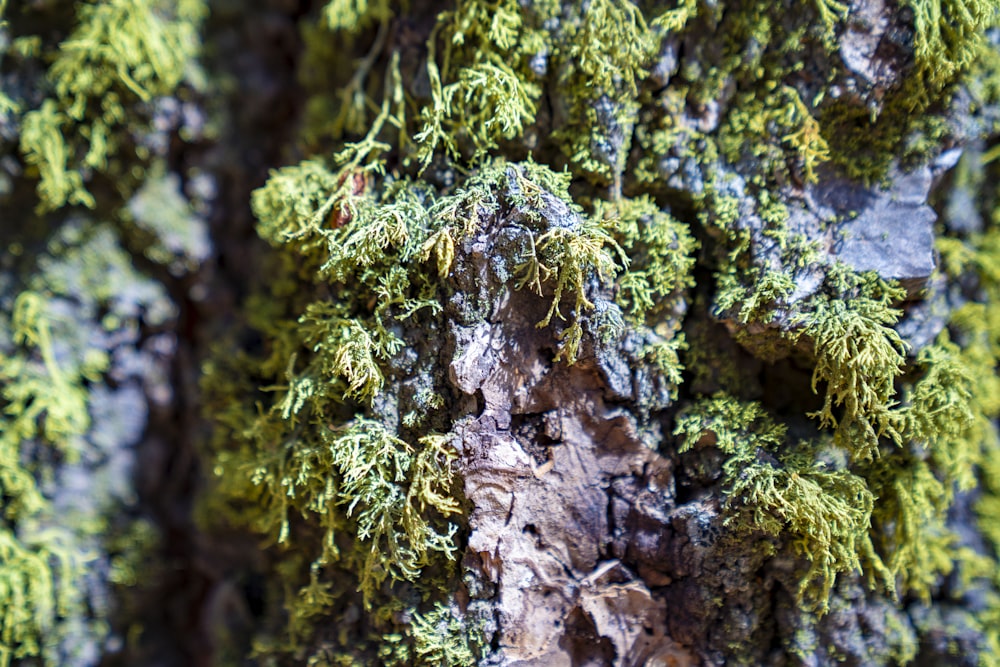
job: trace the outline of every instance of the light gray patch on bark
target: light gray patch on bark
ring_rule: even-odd
[[[834,226],[834,257],[858,271],[875,271],[886,280],[898,280],[912,295],[924,286],[936,267],[933,226],[937,218],[935,211],[926,203],[933,182],[931,168],[923,167],[908,173],[896,171],[891,177],[892,186],[886,189],[868,190],[847,182],[829,181],[816,191],[815,200],[822,206],[832,208],[843,221]]]

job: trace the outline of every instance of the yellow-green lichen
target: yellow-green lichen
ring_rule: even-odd
[[[373,624],[371,636],[346,634],[372,651],[433,661],[443,647],[420,641],[420,628],[397,620],[399,586],[415,586],[426,605],[440,598],[454,572],[453,553],[461,508],[451,476],[451,463],[456,454],[434,357],[417,358],[418,368],[399,366],[415,345],[411,332],[439,328],[444,294],[453,289],[458,252],[470,237],[491,230],[503,210],[523,230],[523,256],[511,256],[501,280],[510,289],[529,284],[552,302],[541,326],[560,316],[565,301],[574,308],[560,353],[573,361],[583,332],[582,322],[593,305],[588,296],[592,276],[610,284],[623,258],[603,220],[587,217],[568,201],[567,178],[535,164],[488,163],[446,195],[419,181],[356,172],[349,164],[336,171],[316,159],[274,172],[270,181],[253,195],[260,233],[287,261],[284,266],[296,288],[281,308],[268,307],[268,317],[253,317],[270,341],[262,356],[213,362],[206,370],[207,406],[218,424],[213,456],[212,516],[260,533],[277,546],[274,567],[281,571],[288,641],[259,641],[263,651],[295,649],[309,639],[316,618],[359,592]],[[388,383],[423,381],[397,413],[385,410]]]
[[[862,570],[860,555],[867,540],[874,499],[864,479],[817,456],[821,443],[786,443],[786,428],[775,421],[758,403],[742,402],[722,393],[691,405],[678,418],[674,434],[681,437],[680,454],[698,447],[714,446],[726,456],[722,469],[723,490],[726,514],[725,525],[739,537],[765,536],[786,540],[795,555],[809,563],[796,592],[799,602],[808,609],[822,613],[828,609],[830,593],[839,573]]]
[[[2,297],[13,301],[9,320],[0,321],[0,488],[4,501],[0,543],[0,665],[22,658],[50,665],[72,660],[73,651],[86,651],[107,639],[108,609],[92,606],[89,571],[95,568],[104,539],[128,521],[107,516],[116,503],[117,481],[101,480],[88,485],[88,503],[67,508],[60,486],[67,469],[90,472],[94,460],[107,454],[101,447],[132,445],[127,426],[96,418],[98,395],[109,401],[106,376],[112,363],[107,335],[123,341],[137,328],[141,310],[156,327],[171,315],[164,292],[136,274],[110,227],[76,221],[50,236],[47,252],[38,256],[22,278],[24,290]],[[126,283],[132,292],[126,297],[119,290]]]
[[[39,211],[55,210],[69,203],[93,207],[95,202],[84,183],[84,175],[93,170],[104,172],[120,167],[112,163],[123,142],[123,131],[136,115],[131,105],[173,92],[185,78],[194,75],[193,60],[199,48],[198,28],[207,10],[202,0],[180,0],[171,3],[160,0],[106,0],[79,3],[73,30],[59,46],[48,73],[52,94],[36,109],[25,111],[22,121],[21,151],[38,176]]]
[[[900,314],[890,306],[902,293],[878,281],[872,284],[869,293],[846,299],[842,296],[815,299],[814,310],[802,316],[804,326],[800,331],[809,337],[816,352],[816,365],[813,371],[813,391],[823,390],[824,405],[816,414],[822,427],[834,427],[838,444],[850,450],[853,457],[865,459],[877,456],[879,438],[886,437],[899,441],[900,436],[891,411],[895,393],[894,380],[902,372],[905,360],[906,345],[892,326]]]
[[[972,364],[995,364],[995,355],[952,333],[911,360],[896,326],[902,291],[875,278],[824,265],[818,245],[789,230],[787,203],[834,167],[870,181],[900,158],[922,154],[949,130],[924,112],[975,62],[989,17],[978,2],[913,2],[916,81],[935,79],[922,102],[906,84],[886,90],[886,100],[833,100],[820,89],[844,75],[835,42],[850,13],[846,3],[816,0],[790,16],[782,5],[673,2],[653,12],[628,1],[600,0],[584,6],[463,0],[428,22],[417,46],[392,20],[406,5],[335,0],[309,19],[307,161],[277,171],[252,200],[260,234],[281,256],[273,293],[254,298],[249,316],[265,341],[259,356],[212,362],[206,381],[212,411],[221,425],[212,453],[224,515],[281,543],[275,554],[292,646],[308,645],[315,619],[350,605],[359,586],[371,623],[362,629],[338,616],[339,636],[313,657],[313,664],[345,664],[351,642],[385,664],[463,664],[474,656],[452,640],[462,624],[445,604],[460,501],[449,476],[449,389],[413,332],[439,334],[456,310],[463,324],[482,320],[491,304],[461,288],[469,247],[500,219],[522,245],[490,266],[501,285],[536,291],[550,308],[538,324],[560,330],[559,360],[574,362],[599,315],[595,294],[612,295],[625,317],[612,324],[640,332],[645,345],[638,354],[676,387],[682,383],[678,327],[694,282],[695,224],[709,241],[700,260],[715,282],[701,286],[699,311],[723,318],[757,356],[773,359],[749,340],[763,330],[812,373],[812,389],[823,398],[812,424],[822,432],[794,438],[762,406],[721,395],[692,404],[677,419],[681,457],[696,447],[714,447],[725,457],[720,474],[728,531],[786,547],[801,563],[795,594],[809,613],[826,611],[838,575],[864,570],[883,591],[927,597],[956,557],[946,515],[957,490],[973,486],[990,431],[991,408],[968,403],[991,381]],[[758,378],[713,359],[711,372],[695,367],[695,381],[755,396]],[[827,275],[816,293],[792,304],[800,274],[809,267]],[[364,56],[349,68],[331,50],[330,29]],[[533,162],[504,162],[497,154],[523,160],[529,151],[572,170],[561,174]],[[673,38],[685,44],[678,72],[653,70],[670,59]],[[948,67],[931,71],[934,43]],[[585,202],[592,215],[573,205],[570,183]],[[947,256],[976,262],[952,242]],[[400,600],[411,584],[420,591],[418,602]],[[711,353],[696,348],[685,359],[712,359]],[[799,58],[803,43],[815,53],[807,64]],[[696,329],[695,346],[714,337]],[[378,484],[359,474],[379,470]]]

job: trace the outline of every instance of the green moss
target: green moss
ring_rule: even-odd
[[[835,0],[815,0],[816,7],[820,15],[821,20],[826,27],[828,31],[832,32],[835,26],[848,15],[850,7],[847,3],[838,2]]]
[[[684,290],[693,286],[694,251],[699,247],[688,227],[658,207],[647,195],[633,200],[624,199],[608,209],[602,216],[613,220],[615,237],[629,259],[629,265],[617,281],[619,293],[618,299],[626,313],[637,323],[652,325],[677,309]]]
[[[834,427],[836,442],[849,450],[855,459],[870,459],[877,455],[879,439],[886,436],[900,443],[901,438],[893,413],[896,377],[904,371],[906,345],[891,326],[898,320],[899,312],[890,305],[902,296],[901,291],[869,276],[868,283],[858,283],[859,277],[849,278],[861,292],[849,299],[842,293],[832,298],[821,296],[813,300],[813,309],[799,317],[804,328],[792,335],[804,334],[810,338],[816,355],[812,384],[814,392],[825,386],[823,407],[812,416],[818,417],[821,427]]]
[[[728,526],[737,534],[793,535],[789,543],[795,553],[809,562],[809,569],[801,580],[800,600],[810,608],[823,612],[837,573],[865,569],[872,584],[928,598],[942,575],[949,574],[956,559],[954,537],[945,524],[955,488],[969,488],[981,446],[970,432],[969,377],[946,338],[920,356],[926,373],[907,388],[905,406],[884,412],[885,423],[898,423],[897,437],[914,449],[898,449],[851,470],[820,442],[791,445],[785,441],[785,429],[755,403],[743,403],[721,394],[695,404],[678,415],[675,433],[681,436],[680,454],[696,448],[714,447],[726,455],[721,472]]]
[[[861,571],[860,555],[868,540],[868,531],[875,498],[862,478],[845,470],[827,470],[807,445],[800,445],[805,451],[781,455],[781,467],[766,462],[737,467],[733,461],[727,462],[727,478],[731,480],[729,494],[736,515],[730,518],[738,531],[761,532],[776,537],[789,536],[793,553],[809,562],[808,567],[799,584],[798,594],[800,603],[809,609],[823,613],[828,610],[830,595],[838,573]]]
[[[41,652],[40,643],[55,622],[56,612],[55,606],[54,577],[50,564],[51,555],[46,548],[26,548],[7,527],[0,531],[0,598],[4,605],[4,612],[0,616],[0,665],[7,667],[12,660],[36,656]]]
[[[975,432],[977,404],[973,399],[973,379],[958,348],[950,342],[946,330],[936,343],[921,351],[916,362],[923,372],[919,379],[904,384],[902,405],[891,413],[902,448],[890,450],[863,473],[879,500],[874,513],[872,537],[890,581],[898,581],[902,590],[928,601],[941,576],[950,573],[957,558],[954,544],[955,538],[947,526],[947,515],[956,491],[972,489],[976,484],[975,471],[981,460],[982,442]]]
[[[914,3],[917,80],[930,84],[925,101],[907,99],[909,88],[888,90],[879,119],[868,106],[817,96],[814,66],[828,67],[827,84],[842,74],[834,39],[849,11],[846,2],[806,2],[800,17],[763,2],[717,6],[685,0],[654,11],[627,1],[601,0],[577,7],[545,2],[463,0],[435,18],[425,65],[406,61],[388,27],[394,5],[336,0],[325,5],[309,32],[309,68],[316,71],[307,143],[340,151],[277,170],[252,199],[260,234],[279,254],[273,292],[252,299],[248,316],[265,340],[259,358],[216,359],[207,371],[208,408],[220,425],[213,451],[220,514],[280,544],[271,554],[285,612],[288,641],[261,650],[311,647],[315,619],[326,618],[339,629],[311,664],[348,664],[354,652],[382,664],[467,664],[479,650],[460,641],[464,624],[444,602],[454,585],[451,555],[462,508],[450,476],[452,420],[444,369],[420,342],[447,329],[451,316],[467,326],[484,318],[496,288],[529,288],[550,306],[540,325],[560,330],[559,360],[576,361],[585,335],[632,328],[645,345],[635,356],[679,387],[685,338],[677,332],[693,282],[695,235],[661,203],[669,201],[679,217],[698,219],[707,238],[702,259],[716,279],[700,308],[726,320],[760,357],[769,345],[815,358],[812,388],[824,398],[815,423],[833,434],[800,442],[760,406],[720,395],[695,403],[677,417],[681,456],[712,446],[725,458],[718,472],[730,536],[782,547],[800,560],[796,594],[809,614],[826,610],[837,575],[865,568],[872,584],[927,597],[956,557],[945,517],[956,489],[971,487],[989,437],[991,406],[970,404],[995,381],[974,365],[996,366],[993,342],[941,339],[908,366],[905,343],[895,330],[901,291],[875,278],[832,266],[818,294],[801,303],[789,303],[802,269],[819,265],[818,248],[788,230],[786,198],[817,179],[826,160],[870,181],[895,160],[924,156],[949,130],[924,111],[941,100],[982,47],[985,20],[975,3]],[[689,354],[697,383],[756,396],[760,380],[700,346],[714,337],[693,325]],[[489,278],[469,287],[467,247],[500,219],[515,239],[492,259]],[[355,68],[331,51],[329,30],[372,43]],[[685,57],[677,74],[657,72],[654,95],[649,72],[674,36],[684,40]],[[551,162],[553,147],[562,151],[571,172],[499,159],[536,151]],[[949,263],[987,270],[988,262],[954,242],[944,244]],[[664,163],[684,160],[688,182],[663,184]],[[593,194],[608,185],[605,201],[584,199],[593,215],[574,205],[569,191]],[[595,295],[612,295],[626,318],[609,316]],[[346,617],[359,589],[366,612],[361,622]],[[932,43],[950,67],[930,72]],[[749,340],[763,329],[774,336],[755,349]],[[814,50],[815,62],[801,63],[802,43]],[[550,123],[555,131],[549,144],[537,131]]]
[[[337,31],[358,32],[376,23],[381,23],[386,21],[394,15],[392,4],[387,0],[375,0],[370,2],[366,0],[331,0],[322,8],[322,17],[329,29]]]
[[[985,42],[985,29],[996,21],[997,5],[987,0],[908,0],[904,3],[913,10],[914,41],[913,45],[917,72],[928,92],[939,91],[971,66]]]
[[[0,528],[0,665],[21,658],[51,665],[73,660],[75,651],[84,651],[106,640],[108,609],[92,605],[92,575],[102,541],[112,528],[128,521],[105,518],[116,501],[116,481],[93,482],[85,507],[68,510],[57,486],[66,470],[82,465],[89,474],[94,462],[115,439],[131,437],[116,431],[116,424],[92,420],[96,394],[104,397],[111,358],[107,340],[127,341],[143,311],[150,325],[159,326],[171,315],[165,293],[137,274],[110,227],[77,221],[50,235],[48,249],[24,272],[23,289],[13,301],[9,320],[0,325],[0,492],[5,500]],[[128,294],[122,294],[121,285],[129,285]]]
[[[699,201],[699,219],[706,230],[718,242],[706,258],[715,272],[716,289],[714,297],[713,312],[719,319],[733,319],[749,330],[756,324],[769,324],[778,312],[788,308],[787,299],[794,293],[797,271],[809,267],[815,270],[821,261],[817,243],[808,241],[804,236],[791,234],[787,228],[788,209],[766,188],[751,185],[746,197],[741,200],[727,193],[730,184],[720,179],[709,184]],[[752,234],[747,220],[758,215],[762,227],[757,235]],[[748,339],[748,347],[754,347],[754,341]],[[769,261],[760,260],[765,253]],[[756,353],[766,356],[761,348]]]
[[[630,145],[631,130],[636,121],[639,108],[639,85],[648,74],[647,70],[659,45],[659,25],[679,26],[684,23],[689,5],[665,12],[661,23],[652,28],[640,9],[632,3],[615,0],[600,0],[590,4],[577,20],[566,20],[561,24],[562,30],[555,38],[560,47],[557,62],[551,64],[561,68],[559,87],[566,89],[569,121],[555,134],[566,155],[586,173],[601,181],[612,183],[614,192],[620,195],[622,177]]]
[[[412,623],[400,619],[406,590],[418,589],[420,604],[431,605],[453,587],[455,537],[461,509],[451,477],[452,448],[440,361],[413,340],[414,332],[442,331],[444,296],[466,287],[464,244],[499,224],[519,230],[510,255],[492,264],[501,288],[531,288],[550,303],[541,327],[565,317],[559,357],[573,363],[595,305],[590,296],[598,283],[610,291],[626,255],[614,239],[615,221],[587,215],[568,198],[569,177],[534,163],[510,164],[500,160],[487,162],[445,194],[422,182],[380,174],[365,157],[367,148],[356,148],[338,170],[317,159],[277,171],[252,198],[261,236],[286,258],[273,295],[255,300],[262,312],[252,316],[268,343],[260,358],[243,357],[206,367],[207,406],[218,425],[211,468],[216,472],[210,515],[256,531],[278,545],[273,555],[283,590],[273,593],[287,608],[282,641],[260,643],[263,652],[294,650],[308,643],[316,620],[359,593],[366,609],[365,630],[351,626],[341,642],[360,642],[359,652],[377,654],[388,664],[450,660],[467,650],[429,637],[427,615]],[[649,270],[666,257],[685,275],[649,279],[656,296],[675,298],[688,283],[690,235],[646,201],[628,233],[649,252]],[[684,339],[675,336],[648,354],[679,382],[677,351]],[[639,214],[661,221],[658,226],[640,227]],[[401,381],[415,389],[404,398],[398,393]],[[321,659],[337,665],[336,651]],[[484,298],[475,291],[464,298]]]
[[[350,192],[353,184],[340,179],[337,174],[329,170],[321,160],[307,160],[296,165],[271,172],[269,179],[264,187],[254,191],[251,202],[254,213],[259,222],[257,226],[258,234],[266,241],[275,246],[291,242],[306,243],[314,236],[319,236],[336,202]],[[302,247],[299,254],[308,254],[308,247]],[[317,245],[322,242],[318,239],[314,239]]]
[[[873,518],[873,541],[881,556],[881,567],[885,567],[890,589],[899,581],[900,589],[928,601],[940,577],[951,572],[955,555],[953,548],[954,536],[946,526],[947,513],[951,497],[949,486],[942,483],[927,462],[916,457],[901,453],[885,457],[876,463],[868,475],[873,489],[879,499]]]
[[[532,239],[529,256],[517,268],[520,275],[518,287],[528,286],[543,296],[543,283],[551,283],[553,287],[551,305],[547,314],[536,326],[541,327],[549,326],[554,315],[564,320],[559,308],[565,294],[572,294],[574,318],[571,324],[561,335],[563,342],[556,359],[565,359],[571,364],[575,362],[583,333],[581,318],[585,311],[592,310],[595,306],[587,297],[587,281],[593,272],[600,281],[609,281],[617,273],[618,267],[608,246],[623,254],[606,230],[598,223],[587,221],[577,229],[554,227]]]
[[[425,614],[415,614],[413,625],[415,664],[430,667],[471,667],[477,665],[483,643],[483,638],[480,630],[463,618],[455,616],[452,610],[439,604]]]
[[[726,454],[738,454],[748,452],[755,457],[758,448],[774,450],[784,442],[787,428],[773,420],[759,403],[740,401],[720,392],[710,399],[703,399],[678,415],[674,432],[674,436],[680,436],[679,453],[688,452],[696,446],[714,446]]]
[[[733,106],[720,133],[720,149],[727,160],[734,163],[750,156],[761,162],[760,172],[775,177],[789,171],[788,160],[794,161],[796,171],[804,182],[816,182],[815,168],[830,159],[829,146],[820,126],[796,89],[787,85],[768,84],[763,87],[767,92],[760,101],[753,93],[746,95]],[[780,145],[773,142],[774,136],[780,137]]]
[[[549,327],[553,318],[566,319],[560,310],[564,297],[572,295],[573,319],[561,335],[563,343],[556,357],[572,364],[576,360],[583,333],[582,319],[595,305],[587,298],[588,282],[593,275],[602,283],[610,283],[629,259],[608,230],[612,224],[599,216],[584,216],[581,209],[569,200],[567,178],[529,161],[522,165],[508,167],[502,162],[487,165],[454,196],[441,199],[430,212],[439,227],[423,246],[422,256],[436,255],[439,276],[446,276],[450,270],[455,246],[480,230],[480,216],[494,214],[501,208],[501,197],[508,199],[524,217],[527,234],[525,251],[512,266],[518,289],[529,288],[541,296],[551,294],[550,309],[537,327]],[[564,219],[550,220],[546,216],[553,195],[568,207]]]
[[[24,354],[0,357],[0,376],[4,411],[0,421],[0,491],[4,496],[4,524],[0,531],[0,665],[7,666],[12,659],[39,655],[47,635],[55,624],[57,601],[55,567],[70,564],[69,555],[48,540],[26,543],[17,537],[12,527],[35,519],[49,507],[39,488],[33,471],[25,467],[21,459],[22,444],[34,438],[43,438],[69,455],[73,455],[72,439],[82,434],[90,424],[84,393],[78,377],[67,374],[56,365],[50,328],[45,312],[45,303],[40,295],[24,291],[17,300],[12,319],[14,342],[37,349],[41,363]]]
[[[958,347],[952,343],[946,329],[934,345],[924,348],[917,357],[917,363],[925,372],[903,399],[908,408],[904,414],[905,422],[901,429],[916,441],[926,444],[934,468],[947,480],[954,483],[959,491],[968,491],[976,486],[974,471],[981,459],[981,439],[975,437],[976,415],[974,411],[978,406],[973,394],[975,387],[973,377]]]
[[[979,565],[968,575],[970,588],[978,590],[988,587],[986,608],[977,615],[978,625],[985,635],[987,644],[980,656],[980,665],[995,665],[1000,654],[1000,632],[996,621],[1000,616],[1000,579],[995,561],[1000,553],[1000,451],[1000,435],[995,421],[1000,414],[1000,376],[996,373],[1000,362],[1000,309],[997,305],[1000,294],[1000,273],[997,269],[997,260],[1000,255],[1000,234],[996,225],[998,213],[994,210],[990,226],[985,233],[974,235],[959,253],[948,253],[946,269],[967,280],[976,280],[982,302],[967,303],[953,314],[951,325],[953,336],[962,346],[955,356],[969,378],[970,399],[967,406],[972,418],[966,433],[965,449],[958,451],[962,458],[974,457],[979,466],[978,478],[980,494],[975,506],[979,527],[989,546],[989,554],[976,560],[964,559]]]
[[[5,91],[0,91],[0,114],[10,114],[19,111],[20,107]],[[7,5],[7,0],[0,0],[0,31],[6,31],[8,28],[8,21],[3,18]],[[0,48],[0,60],[5,54],[6,48]]]
[[[50,441],[66,446],[67,440],[85,432],[89,426],[89,417],[86,407],[86,393],[81,384],[83,378],[73,374],[67,375],[56,363],[50,326],[44,313],[44,301],[40,294],[23,291],[16,300],[12,319],[14,343],[36,347],[44,364],[44,373],[33,373],[27,358],[23,357],[18,361],[10,360],[4,374],[10,379],[19,378],[18,382],[8,384],[3,393],[7,405],[5,412],[17,418],[6,425],[9,436],[16,441],[30,439],[40,434]],[[67,453],[73,455],[71,448]]]
[[[822,446],[803,442],[793,446],[786,442],[786,428],[777,422],[757,403],[737,401],[723,393],[693,404],[678,417],[675,435],[681,436],[679,452],[684,453],[696,447],[713,446],[727,456],[721,468],[727,527],[736,538],[765,536],[785,541],[795,555],[808,563],[795,594],[805,609],[822,613],[827,610],[831,591],[839,573],[862,570],[860,556],[868,542],[868,532],[875,499],[862,478],[833,464],[835,460],[818,457]]]
[[[828,100],[821,114],[820,122],[831,142],[831,156],[851,177],[868,182],[876,182],[883,178],[892,163],[919,164],[934,156],[940,146],[953,131],[942,112],[960,84],[968,84],[980,93],[991,94],[981,85],[991,77],[984,74],[996,57],[986,38],[987,30],[996,23],[998,17],[995,4],[986,0],[907,0],[903,4],[911,10],[913,18],[913,65],[907,68],[899,84],[882,100],[877,108],[868,108],[845,101]]]
[[[419,451],[392,435],[379,422],[357,419],[340,432],[328,434],[320,450],[296,449],[285,463],[280,485],[292,497],[308,496],[297,492],[302,487],[332,491],[332,498],[312,501],[301,507],[300,511],[329,511],[324,505],[329,502],[345,507],[358,541],[359,556],[363,558],[359,575],[359,587],[368,605],[385,578],[414,581],[435,551],[451,558],[454,551],[454,524],[440,530],[424,517],[430,508],[445,516],[460,511],[451,494],[451,461],[455,455],[447,437],[433,434],[421,439]],[[327,549],[315,564],[322,565],[337,554]],[[335,536],[329,528],[323,544],[333,545]],[[333,487],[326,477],[330,469],[338,474]],[[279,534],[287,540],[289,526],[286,519]],[[309,481],[310,475],[319,475],[320,479]]]
[[[672,399],[676,399],[683,380],[682,373],[686,369],[681,360],[681,353],[689,348],[688,344],[683,333],[676,333],[667,331],[670,337],[646,345],[642,351],[642,359],[652,367],[670,386],[670,395]]]
[[[39,176],[38,194],[40,199],[39,211],[58,208],[68,203],[94,207],[94,198],[84,187],[80,172],[67,168],[70,157],[70,151],[63,137],[63,129],[69,122],[66,115],[57,111],[57,104],[52,100],[46,100],[40,109],[25,114],[20,139],[20,149],[28,165],[36,168]]]
[[[181,0],[169,3],[158,0],[105,0],[99,3],[79,3],[74,29],[60,45],[47,75],[53,90],[39,108],[24,114],[20,149],[41,180],[38,189],[40,211],[55,210],[67,204],[95,205],[92,197],[85,188],[82,176],[92,170],[103,172],[120,169],[112,163],[121,146],[127,125],[136,117],[130,105],[172,93],[184,79],[193,77],[193,60],[199,49],[198,28],[207,11],[202,0]]]
[[[163,6],[153,1],[131,2],[123,0],[109,0],[96,4],[80,4],[76,28],[60,46],[60,54],[49,71],[57,97],[68,105],[66,112],[76,121],[84,120],[89,103],[101,99],[102,121],[124,115],[120,94],[123,87],[144,102],[155,96],[169,94],[181,83],[191,58],[199,48],[198,25],[207,10],[201,0],[179,0],[175,5]],[[92,127],[92,140],[105,128]],[[97,157],[85,161],[92,166],[97,166]],[[101,152],[94,145],[90,153]]]
[[[413,138],[420,146],[418,157],[423,167],[427,167],[439,149],[453,158],[460,157],[459,141],[470,141],[475,156],[480,156],[497,147],[500,139],[513,139],[521,135],[525,126],[534,122],[535,102],[541,92],[539,86],[525,81],[501,58],[475,63],[460,69],[451,83],[443,83],[441,74],[435,61],[435,51],[431,48],[428,66],[432,99],[431,104],[422,109],[419,119],[422,128]]]
[[[926,93],[923,89],[912,93],[905,90],[885,99],[881,112],[876,115],[868,108],[852,105],[842,100],[827,102],[819,113],[819,122],[829,140],[831,160],[850,178],[871,185],[884,183],[892,165],[901,164],[905,169],[926,163],[935,157],[939,148],[952,132],[944,116],[926,109],[915,111],[910,108],[912,100]],[[936,98],[930,105],[933,110],[943,100]]]

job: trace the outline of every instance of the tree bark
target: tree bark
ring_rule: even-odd
[[[999,7],[993,0],[549,1],[160,0],[0,3],[0,498],[0,665],[462,665],[557,666],[999,664],[1000,442],[997,437],[1000,288],[995,146],[1000,107]]]

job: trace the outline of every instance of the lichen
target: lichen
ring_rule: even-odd
[[[725,455],[721,479],[726,512],[725,524],[736,538],[766,536],[787,541],[796,556],[809,562],[795,593],[803,608],[823,613],[828,609],[830,594],[839,573],[862,570],[860,555],[864,550],[875,500],[864,479],[836,466],[835,461],[817,458],[823,444],[802,442],[795,445],[786,441],[786,427],[776,422],[758,403],[741,402],[723,393],[689,406],[677,420],[675,435],[681,436],[678,452],[682,454],[698,447],[714,446]]]
[[[898,442],[901,438],[891,413],[895,391],[894,380],[902,372],[905,360],[906,345],[892,327],[900,314],[890,307],[893,302],[901,297],[900,291],[876,280],[860,286],[862,292],[853,298],[816,298],[813,311],[803,314],[804,326],[800,332],[810,338],[816,351],[817,362],[813,371],[812,386],[815,392],[825,383],[824,405],[816,414],[821,426],[835,428],[838,443],[850,450],[855,458],[871,458],[876,455],[880,437],[888,437]],[[843,408],[839,414],[835,414],[836,408]]]
[[[461,617],[456,617],[452,610],[442,605],[437,605],[425,615],[414,615],[413,627],[415,660],[418,664],[432,666],[472,666],[478,664],[478,659],[483,640],[477,628]]]
[[[193,72],[193,61],[200,46],[198,28],[207,11],[202,0],[180,0],[174,4],[155,0],[107,0],[95,3],[79,3],[74,29],[61,44],[48,72],[51,94],[38,108],[24,112],[20,151],[38,174],[39,211],[51,211],[70,203],[94,208],[95,200],[84,184],[84,175],[93,171],[106,172],[115,167],[112,159],[129,139],[125,128],[136,112],[131,108],[136,101],[146,102],[172,92]]]
[[[131,375],[112,354],[115,345],[135,344],[141,319],[158,327],[174,315],[163,289],[137,274],[111,227],[78,221],[50,235],[47,251],[35,258],[12,305],[9,330],[0,326],[0,483],[5,499],[0,566],[0,661],[38,656],[46,664],[62,664],[74,660],[91,665],[96,649],[108,636],[109,607],[93,600],[107,593],[108,582],[94,576],[105,540],[128,528],[129,520],[111,515],[134,495],[126,482],[100,469],[103,462],[118,456],[141,436],[145,415],[130,402]],[[117,410],[128,411],[134,422],[117,423],[114,418]],[[112,391],[111,373],[124,385]],[[85,499],[68,497],[83,492]]]
[[[654,326],[658,321],[675,315],[681,307],[680,301],[685,290],[693,286],[694,253],[698,246],[688,227],[657,206],[650,197],[645,196],[632,200],[623,200],[607,207],[607,212],[602,215],[614,220],[614,232],[619,245],[629,259],[628,269],[619,276],[617,283],[619,292],[618,299],[624,310],[636,323]],[[597,215],[601,215],[603,208],[599,208]]]
[[[432,665],[446,647],[429,641],[424,626],[413,625],[413,638],[389,643],[407,624],[392,620],[396,592],[402,584],[417,586],[427,604],[439,597],[454,568],[455,535],[460,524],[448,518],[461,511],[450,469],[455,453],[441,385],[434,379],[404,402],[386,396],[388,383],[417,382],[421,373],[439,376],[436,357],[413,355],[415,332],[441,327],[444,294],[463,288],[459,274],[468,243],[501,227],[516,230],[514,250],[496,274],[499,288],[534,290],[549,304],[541,328],[563,318],[566,302],[573,312],[559,354],[572,364],[582,339],[594,279],[610,288],[624,258],[603,218],[588,217],[568,199],[566,178],[537,164],[487,163],[447,195],[422,182],[371,175],[353,182],[348,166],[335,173],[317,159],[275,172],[253,199],[261,236],[298,263],[289,263],[290,279],[306,286],[280,310],[280,319],[254,318],[273,339],[268,355],[206,367],[207,406],[217,422],[213,515],[257,531],[278,545],[283,575],[289,582],[287,642],[261,643],[262,650],[294,649],[309,637],[314,620],[356,587],[382,638],[366,649],[376,652],[392,644],[394,656],[411,655]],[[275,395],[266,403],[254,397],[253,382]],[[687,279],[679,276],[669,291],[676,295]],[[681,268],[690,270],[687,258],[676,257]],[[653,355],[666,364],[671,354]],[[658,252],[685,252],[687,246]]]
[[[258,233],[277,253],[271,289],[248,300],[247,317],[264,343],[259,352],[216,356],[206,368],[206,408],[218,425],[209,454],[215,485],[207,501],[217,519],[254,530],[271,543],[272,597],[286,608],[257,639],[260,651],[310,650],[313,664],[344,664],[352,658],[388,664],[467,664],[480,655],[458,639],[464,625],[451,607],[466,510],[451,471],[455,420],[462,416],[449,383],[448,353],[428,349],[426,340],[495,320],[498,294],[517,292],[518,303],[544,303],[537,325],[552,332],[553,364],[599,363],[601,346],[627,346],[635,387],[651,372],[667,382],[669,400],[648,401],[617,388],[616,398],[642,422],[675,423],[679,447],[660,446],[686,476],[722,494],[727,544],[750,542],[764,554],[794,557],[795,574],[783,579],[799,604],[798,623],[812,628],[841,594],[835,584],[860,574],[885,605],[900,595],[930,601],[961,556],[947,516],[955,497],[985,479],[992,429],[996,351],[969,304],[932,346],[912,350],[897,327],[911,295],[890,281],[836,263],[836,218],[803,230],[801,208],[817,208],[817,183],[879,181],[895,165],[927,162],[955,130],[946,117],[947,100],[986,49],[985,28],[996,19],[984,2],[910,2],[914,17],[892,14],[893,37],[914,30],[885,67],[890,83],[866,84],[838,50],[838,40],[857,27],[849,4],[823,0],[798,5],[674,3],[652,9],[626,1],[595,0],[585,6],[468,0],[421,22],[406,22],[407,4],[334,0],[306,19],[304,161],[276,170],[252,198]],[[990,260],[955,237],[941,243],[950,276],[990,271]],[[356,67],[333,50],[330,30],[360,58]],[[792,397],[774,398],[770,385],[788,376]],[[333,639],[315,626],[324,615],[341,628]],[[891,646],[905,662],[913,646]],[[678,398],[682,412],[660,412]],[[727,392],[704,399],[702,387]],[[782,636],[788,651],[803,647]],[[989,494],[979,508],[993,512]]]

